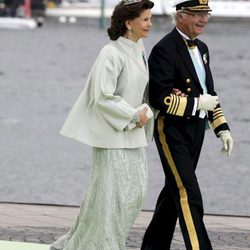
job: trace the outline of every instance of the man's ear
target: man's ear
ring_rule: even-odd
[[[184,21],[182,20],[184,19],[182,14],[181,13],[177,13],[177,20],[180,22]]]

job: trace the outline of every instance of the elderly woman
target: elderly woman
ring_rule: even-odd
[[[93,156],[92,173],[89,187],[75,223],[69,232],[53,244],[50,249],[79,250],[121,250],[126,249],[126,239],[130,229],[139,212],[146,193],[147,181],[147,160],[144,147],[148,145],[145,126],[153,114],[147,105],[141,106],[148,81],[148,68],[142,38],[147,37],[151,27],[151,9],[154,4],[148,0],[122,0],[115,8],[111,20],[111,26],[108,30],[108,35],[112,41],[102,48],[92,68],[83,91],[74,105],[60,133],[65,136],[75,139],[93,147]]]

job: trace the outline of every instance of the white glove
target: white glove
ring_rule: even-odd
[[[215,109],[214,108],[218,105],[219,101],[218,100],[218,96],[213,96],[209,94],[203,94],[205,95],[200,95],[199,99],[198,108],[197,108],[198,110],[202,109],[203,110],[207,110],[211,111]]]
[[[227,153],[228,157],[230,155],[233,147],[233,138],[231,136],[230,132],[228,130],[224,130],[224,131],[219,132],[219,136],[223,144],[223,146],[221,152],[223,152]]]

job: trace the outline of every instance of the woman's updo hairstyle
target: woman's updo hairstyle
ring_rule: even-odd
[[[154,5],[154,3],[149,0],[141,0],[141,1],[131,4],[124,5],[124,2],[122,1],[116,5],[116,6],[111,17],[111,25],[107,30],[107,32],[111,40],[116,40],[121,36],[122,36],[126,33],[127,29],[125,22],[128,20],[132,20],[140,16],[143,11],[149,9],[151,9]]]

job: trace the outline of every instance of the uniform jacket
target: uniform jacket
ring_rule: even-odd
[[[190,55],[185,42],[176,28],[168,34],[153,48],[149,58],[149,69],[150,73],[149,90],[149,96],[150,104],[166,116],[167,120],[174,120],[184,122],[188,119],[198,119],[198,111],[193,117],[192,113],[194,106],[194,97],[200,97],[198,96],[204,92],[200,84]],[[198,48],[201,54],[206,74],[206,82],[208,93],[212,95],[216,95],[212,76],[209,65],[209,52],[206,44],[196,38]],[[216,134],[222,130],[228,130],[229,128],[222,111],[220,104],[212,111],[208,113],[208,118],[210,123]],[[187,95],[187,97],[182,97],[171,94],[173,88],[177,88]]]
[[[137,111],[135,108],[142,104],[144,92],[148,81],[148,69],[146,60],[143,59],[142,54],[145,53],[142,41],[134,42],[125,38],[121,37],[118,40],[112,41],[101,50],[91,70],[83,90],[69,114],[60,132],[64,136],[71,138],[92,146],[104,148],[133,148],[146,146],[147,142],[144,128],[134,128],[131,123]]]

